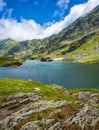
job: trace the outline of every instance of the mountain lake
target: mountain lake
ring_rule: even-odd
[[[3,78],[15,78],[31,80],[35,80],[43,83],[50,84],[57,84],[63,86],[67,88],[99,88],[99,64],[88,64],[80,63],[66,62],[62,61],[44,62],[32,60],[27,60],[27,61],[23,63],[24,64],[20,66],[15,68],[13,67],[0,67],[0,77]]]

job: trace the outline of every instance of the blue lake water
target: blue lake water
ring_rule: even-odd
[[[20,78],[23,79],[30,79],[34,80],[48,84],[56,84],[64,86],[68,88],[99,88],[99,64],[90,64],[74,63],[58,61],[52,62],[44,62],[29,60],[30,61],[26,61],[23,65],[16,68],[10,67],[0,67],[0,77]]]

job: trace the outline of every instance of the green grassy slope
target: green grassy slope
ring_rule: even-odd
[[[8,51],[9,53],[9,49],[10,50],[15,46],[18,44],[19,44],[19,42],[11,39],[10,38],[2,41],[0,41],[0,56],[3,56],[7,54]]]
[[[61,99],[65,100],[65,99],[73,102],[74,101],[76,100],[76,95],[72,96],[64,94],[62,94],[66,91],[67,93],[67,91],[71,93],[72,94],[82,91],[83,91],[83,89],[77,88],[72,90],[68,90],[65,88],[61,86],[55,85],[46,85],[42,83],[30,80],[13,79],[11,79],[13,78],[0,78],[0,97],[3,96],[7,96],[15,94],[21,92],[30,93],[34,92],[32,93],[38,93],[42,95],[44,99],[50,100],[54,99],[52,100],[63,100]],[[88,91],[95,92],[99,92],[99,90],[95,89],[91,89]],[[38,88],[40,89],[40,93],[35,91],[34,88]],[[87,89],[86,90],[87,92]]]
[[[78,46],[77,49],[73,50],[73,51],[68,53],[67,56],[67,57],[71,57],[79,61],[85,62],[89,62],[94,61],[95,62],[99,62],[99,32],[95,32],[95,33],[89,35],[83,38],[79,41],[76,43],[76,46]],[[81,46],[80,44],[81,42]],[[73,45],[75,46],[75,44]]]

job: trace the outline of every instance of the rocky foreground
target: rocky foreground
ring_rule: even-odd
[[[0,108],[0,130],[99,130],[99,93],[97,92],[93,92],[86,90],[85,90],[78,92],[72,92],[64,89],[63,93],[62,93],[64,98],[66,95],[66,98],[62,99],[54,99],[56,100],[48,99],[46,98],[47,94],[44,98],[43,95],[39,92],[42,91],[38,88],[34,88],[34,93],[28,93],[22,92],[12,95],[5,97],[4,96],[3,102]],[[68,97],[72,99],[74,99],[74,101],[68,99]],[[54,86],[53,92],[57,86]],[[60,90],[62,88],[59,88],[59,92]]]

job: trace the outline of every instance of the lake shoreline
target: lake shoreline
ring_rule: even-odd
[[[16,67],[20,66],[25,62],[28,60],[23,61],[17,58],[18,59],[16,59],[12,57],[12,60],[11,57],[0,57],[0,67]],[[53,59],[49,62],[55,61],[59,61],[70,62],[77,63],[81,63],[85,64],[83,63],[94,64],[99,64],[99,62],[92,59],[93,60],[88,60],[87,58],[87,61],[85,57],[85,59],[75,60],[77,59],[67,59],[63,57],[59,57],[57,58],[51,58]],[[42,61],[37,59],[34,59],[35,61],[48,62],[50,61]]]
[[[28,79],[34,80],[47,84],[56,84],[68,87],[69,88],[74,88],[78,87],[85,88],[93,87],[93,86],[97,88],[99,84],[98,77],[99,73],[99,69],[98,64],[87,64],[71,62],[62,61],[58,60],[60,61],[44,62],[43,62],[36,60],[26,60],[21,66],[15,67],[0,67],[0,77],[8,77],[24,79]]]

